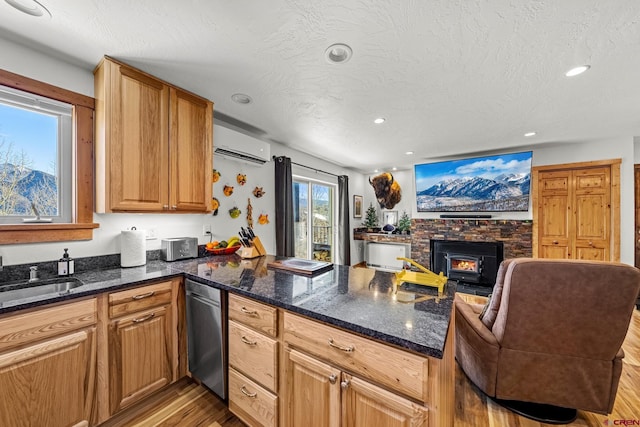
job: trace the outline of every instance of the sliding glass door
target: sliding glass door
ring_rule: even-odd
[[[327,183],[294,176],[293,185],[295,256],[301,258],[333,262],[335,244],[334,240],[335,220],[335,202],[336,188],[335,184]]]

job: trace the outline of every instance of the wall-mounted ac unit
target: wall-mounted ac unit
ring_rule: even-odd
[[[214,142],[215,154],[220,155],[235,160],[258,164],[263,164],[270,160],[270,144],[268,143],[227,128],[218,125],[214,125]]]

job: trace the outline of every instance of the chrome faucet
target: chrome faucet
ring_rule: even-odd
[[[30,267],[29,278],[29,282],[33,282],[38,280],[38,267],[36,266],[32,266]]]

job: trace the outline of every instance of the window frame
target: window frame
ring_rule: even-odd
[[[57,197],[58,215],[48,215],[41,210],[41,217],[54,223],[71,223],[73,210],[72,204],[73,200],[72,193],[72,167],[73,149],[72,114],[73,106],[47,97],[30,93],[6,86],[0,85],[0,102],[7,107],[24,110],[34,114],[40,114],[55,117],[57,123],[56,136],[56,177],[58,185]],[[34,218],[35,214],[30,211],[22,215],[12,215],[0,216],[0,224],[7,225],[24,224],[24,220]],[[41,208],[36,205],[36,210]],[[33,107],[35,103],[39,107]]]
[[[94,143],[93,121],[95,106],[94,98],[71,91],[0,69],[0,84],[9,87],[67,103],[73,105],[72,120],[72,128],[74,152],[72,159],[72,201],[73,210],[71,222],[67,223],[29,224],[0,224],[0,244],[10,244],[86,240],[91,240],[93,236],[93,229],[98,228],[99,224],[93,222],[93,215],[94,197],[93,193],[94,179],[93,163]]]

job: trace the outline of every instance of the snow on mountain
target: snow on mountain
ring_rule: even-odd
[[[520,196],[524,194],[528,194],[530,185],[530,174],[502,174],[493,179],[488,179],[480,177],[466,177],[458,179],[450,179],[444,180],[423,191],[418,193],[418,196],[432,196],[441,197],[464,198],[478,200],[482,200],[495,199],[493,200],[507,199]]]

